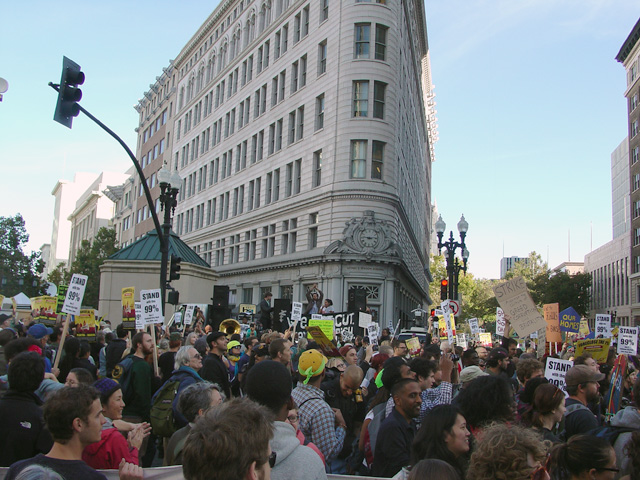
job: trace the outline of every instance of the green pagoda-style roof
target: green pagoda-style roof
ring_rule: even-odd
[[[136,260],[157,261],[161,261],[161,255],[160,244],[157,232],[155,230],[149,232],[137,241],[113,254],[108,258],[115,260]],[[210,268],[210,265],[198,255],[184,242],[178,237],[175,233],[171,232],[169,240],[169,256],[174,255],[182,258],[183,262]]]

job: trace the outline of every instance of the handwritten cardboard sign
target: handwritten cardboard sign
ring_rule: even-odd
[[[543,305],[543,313],[546,324],[546,341],[551,342],[562,342],[562,335],[560,330],[559,321],[559,303],[554,303],[552,304],[547,304]]]
[[[523,338],[543,327],[547,327],[544,319],[540,314],[528,291],[525,281],[522,277],[516,277],[493,288],[495,296],[506,315],[509,315],[511,325],[515,330],[520,338]]]

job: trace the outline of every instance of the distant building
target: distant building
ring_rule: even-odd
[[[505,278],[506,274],[510,269],[514,267],[516,263],[522,263],[528,264],[530,258],[526,257],[521,257],[513,256],[511,257],[503,257],[500,262],[500,277],[501,279]]]
[[[569,262],[564,262],[552,269],[552,273],[566,273],[570,275],[574,275],[578,273],[584,273],[584,262],[573,262],[567,261]]]
[[[611,177],[612,199],[612,217],[613,239],[629,233],[631,224],[630,219],[630,182],[629,159],[629,145],[627,136],[611,154]],[[640,179],[638,179],[638,185],[640,185]]]
[[[71,240],[69,252],[69,265],[73,262],[83,240],[92,241],[101,227],[111,227],[114,213],[114,203],[103,192],[110,185],[123,184],[130,176],[126,174],[110,172],[102,172],[82,194],[76,203],[75,208],[68,218],[71,223]]]
[[[631,265],[630,278],[630,292],[632,324],[637,325],[640,321],[640,165],[638,161],[640,154],[640,108],[638,108],[640,93],[640,20],[638,20],[617,54],[616,60],[625,66],[627,80],[625,93],[628,109],[628,139],[630,187],[630,216],[631,220],[630,237],[630,261]]]
[[[119,248],[125,247],[131,244],[135,239],[135,216],[134,199],[136,195],[135,181],[137,174],[133,165],[125,174],[130,176],[120,185],[108,186],[103,193],[115,204],[114,211],[114,216],[112,220],[112,225],[116,232],[116,241]]]

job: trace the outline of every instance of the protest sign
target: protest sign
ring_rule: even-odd
[[[484,346],[487,347],[491,347],[492,345],[492,340],[491,333],[480,333],[479,336],[479,343]]]
[[[619,326],[619,332],[617,350],[617,354],[628,355],[637,355],[638,335],[638,327],[629,327]]]
[[[410,355],[414,357],[419,355],[421,350],[420,340],[416,337],[412,337],[407,339],[405,343],[407,348]]]
[[[510,323],[517,333],[519,337],[523,338],[538,330],[543,326],[546,326],[546,323],[538,311],[529,293],[524,280],[522,277],[516,277],[493,288],[494,293],[498,302],[504,311],[504,313],[510,317]]]
[[[475,335],[476,334],[480,333],[479,330],[479,326],[478,319],[476,318],[472,318],[468,320],[468,322],[471,333]]]
[[[600,314],[596,314],[595,327],[595,338],[611,338],[611,315]]]
[[[59,285],[57,289],[57,295],[56,314],[60,314],[62,313],[62,309],[68,288],[68,286],[66,285]]]
[[[329,320],[325,319],[315,319],[311,318],[308,322],[307,332],[309,332],[309,327],[319,327],[327,338],[332,341],[335,337],[334,336],[334,320],[330,319]],[[312,338],[309,333],[308,338]]]
[[[193,317],[196,305],[194,304],[188,304],[185,309],[184,322],[185,325],[191,325],[192,321],[193,321]]]
[[[569,307],[559,313],[559,322],[560,330],[565,332],[574,333],[578,333],[579,331],[581,318],[577,311],[573,307]]]
[[[543,313],[546,324],[546,341],[551,342],[562,342],[562,335],[560,330],[559,321],[559,303],[554,303],[552,304],[547,304],[543,305]]]
[[[378,345],[378,325],[374,323],[372,323],[367,326],[367,335],[369,338],[370,344],[375,347],[379,346]]]
[[[453,313],[449,313],[448,315],[445,314],[446,329],[447,335],[447,339],[452,346],[455,342],[455,317]]]
[[[98,322],[96,321],[95,310],[93,309],[81,309],[79,315],[75,318],[76,332],[76,337],[89,341],[95,341],[96,332],[98,327]]]
[[[123,328],[127,330],[136,330],[136,325],[135,318],[136,320],[135,303],[135,287],[127,287],[122,289],[122,320]]]
[[[358,326],[361,328],[366,328],[372,321],[372,315],[364,312],[358,312],[359,316],[358,317]]]
[[[625,378],[627,363],[627,357],[624,355],[619,355],[615,361],[611,376],[607,399],[609,399],[607,407],[607,416],[615,415],[619,410],[623,392],[623,385]]]
[[[164,321],[164,317],[162,313],[161,289],[151,289],[149,290],[141,290],[140,295],[143,321],[145,325],[154,324],[162,324]]]
[[[546,339],[546,335],[547,331],[545,326],[538,331],[537,346],[536,344],[537,350],[537,358],[539,359],[543,358],[545,354]]]
[[[580,340],[576,342],[576,347],[575,356],[577,357],[582,355],[585,353],[590,353],[596,362],[601,363],[605,363],[607,359],[611,340],[609,337],[605,339],[592,339]]]
[[[140,302],[136,302],[134,303],[135,311],[135,326],[136,330],[144,330],[146,325],[145,324],[144,320],[143,320],[141,303]],[[176,315],[182,313],[180,312],[176,312]]]
[[[65,299],[63,306],[61,310],[65,313],[75,315],[79,315],[88,277],[85,275],[77,274],[73,274]]]
[[[256,313],[257,309],[256,305],[252,304],[240,304],[239,307],[239,313],[252,315]]]
[[[460,333],[456,335],[456,344],[460,346],[462,346],[466,348],[467,344],[467,340],[466,335],[465,333]]]
[[[506,322],[503,309],[497,306],[496,311],[496,335],[500,337],[505,335]]]
[[[292,302],[291,320],[295,322],[299,322],[301,320],[303,304],[300,302]]]
[[[49,296],[40,296],[40,297],[31,298],[32,314],[33,319],[38,323],[48,326],[55,326],[57,322],[56,305],[57,307],[57,297]]]
[[[307,331],[313,340],[319,345],[322,350],[323,354],[328,357],[339,357],[341,356],[339,352],[335,346],[324,334],[321,328],[317,326],[308,326]]]
[[[364,328],[362,328],[356,323],[357,318],[354,312],[335,313],[333,317],[335,321],[335,329],[336,335],[339,331],[344,342],[353,342],[356,336],[364,334]]]
[[[590,331],[587,319],[582,319],[580,323],[579,335],[582,337],[588,336],[590,333]]]
[[[567,397],[565,377],[566,373],[573,365],[573,361],[557,359],[551,357],[547,357],[545,372],[545,377],[553,384],[562,390]]]

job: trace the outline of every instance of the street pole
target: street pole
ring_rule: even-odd
[[[444,242],[442,241],[446,225],[440,215],[435,225],[436,231],[438,238],[438,249],[439,253],[444,246],[447,250],[446,259],[446,268],[448,279],[448,295],[450,300],[458,300],[458,288],[459,274],[460,270],[466,272],[467,266],[467,261],[469,253],[466,247],[465,240],[468,229],[468,225],[463,214],[457,226],[460,233],[461,242],[456,242],[453,236],[453,231],[450,231],[450,236],[448,240]],[[457,248],[461,249],[463,264],[461,265],[455,256],[455,252]]]

